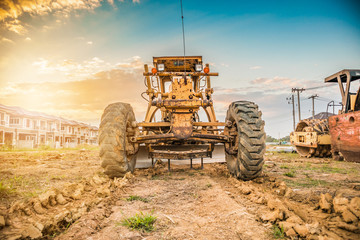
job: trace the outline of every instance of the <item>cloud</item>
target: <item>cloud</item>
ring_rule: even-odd
[[[92,11],[101,6],[105,2],[109,3],[110,5],[115,6],[113,0],[47,0],[2,0],[0,4],[0,22],[2,22],[7,30],[14,32],[20,35],[24,35],[27,31],[23,23],[19,19],[22,15],[27,14],[31,16],[38,16],[47,15],[53,13],[59,16],[64,17],[68,17],[71,12],[79,10],[83,10]],[[132,0],[133,3],[140,3],[140,0]],[[59,20],[56,22],[61,23],[61,21]]]
[[[12,44],[15,43],[11,40],[7,38],[3,37],[1,37],[0,40],[0,44],[3,43],[7,43]]]
[[[30,37],[26,37],[25,40],[26,41],[31,41],[31,38]]]
[[[144,64],[144,63],[139,56],[135,56],[131,58],[126,60],[126,62],[117,63],[116,66],[122,69],[142,69]]]
[[[25,28],[18,19],[13,19],[15,20],[12,20],[5,22],[5,28],[9,30],[10,31],[11,31],[20,35],[23,35],[28,32],[27,31]]]
[[[254,66],[249,68],[252,70],[255,70],[260,69],[263,67],[261,66]]]
[[[87,43],[88,45],[92,45],[94,43],[92,41],[88,41]]]
[[[54,61],[44,58],[40,58],[33,62],[32,64],[35,68],[38,74],[42,75],[57,76],[61,75],[65,78],[62,80],[71,81],[76,80],[78,81],[90,77],[98,72],[105,71],[116,68],[127,69],[127,71],[134,71],[134,69],[139,69],[139,65],[143,65],[141,58],[136,56],[128,60],[129,62],[125,61],[121,64],[114,65],[103,60],[97,57],[93,57],[92,59],[81,62],[76,61],[72,59],[65,59],[61,61]]]

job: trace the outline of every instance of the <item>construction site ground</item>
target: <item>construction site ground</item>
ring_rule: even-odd
[[[263,175],[255,180],[246,182],[235,179],[228,174],[226,163],[205,163],[203,171],[197,163],[191,170],[188,161],[173,165],[170,173],[167,169],[167,163],[158,161],[153,168],[139,169],[121,179],[110,179],[102,173],[97,149],[79,149],[77,150],[61,150],[0,152],[0,239],[166,239],[360,239],[360,164],[347,162],[337,162],[327,158],[301,158],[295,153],[266,153]],[[130,229],[123,225],[124,219],[142,213],[156,217],[153,230],[149,232]]]

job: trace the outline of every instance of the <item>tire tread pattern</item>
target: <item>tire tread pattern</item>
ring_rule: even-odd
[[[130,104],[118,102],[119,103],[113,103],[106,107],[102,116],[100,125],[99,130],[99,139],[98,137],[100,148],[99,154],[101,161],[101,165],[104,169],[104,173],[111,178],[118,177],[123,177],[126,172],[133,171],[133,166],[136,164],[131,164],[130,161],[137,161],[132,155],[129,160],[126,151],[125,140],[126,136],[127,122],[128,120],[135,121],[135,117],[132,108]]]
[[[265,142],[266,135],[264,131],[264,122],[261,118],[262,114],[255,103],[247,101],[238,101],[230,104],[227,114],[227,120],[234,122],[237,126],[238,136],[238,151],[237,155],[232,155],[226,152],[226,159],[228,163],[228,168],[231,173],[238,178],[244,180],[250,180],[258,177],[261,173],[264,162]]]

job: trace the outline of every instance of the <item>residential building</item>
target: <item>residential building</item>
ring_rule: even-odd
[[[35,148],[42,145],[50,146],[55,148],[64,147],[75,147],[80,144],[97,144],[98,128],[87,124],[42,113],[29,111],[19,107],[13,107],[0,104],[0,146],[3,145],[11,146],[17,148]]]

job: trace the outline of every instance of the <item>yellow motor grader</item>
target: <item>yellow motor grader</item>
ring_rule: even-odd
[[[255,103],[247,101],[236,101],[229,105],[225,122],[219,122],[216,118],[212,98],[213,90],[210,79],[211,76],[218,76],[218,73],[210,72],[209,64],[203,64],[201,56],[185,56],[180,57],[153,57],[153,67],[150,71],[148,65],[144,65],[144,73],[145,81],[148,106],[144,122],[136,122],[132,107],[126,103],[113,103],[106,107],[102,116],[99,132],[100,156],[105,173],[110,177],[121,177],[128,171],[134,171],[136,163],[136,157],[140,145],[145,145],[149,157],[152,161],[160,159],[167,159],[170,171],[170,160],[190,160],[191,168],[193,159],[201,159],[201,167],[203,167],[203,158],[211,157],[215,144],[224,144],[226,161],[230,173],[240,179],[247,180],[256,178],[261,172],[264,160],[265,142],[264,122],[261,118],[261,112]],[[206,121],[200,121],[199,111],[205,111]]]

